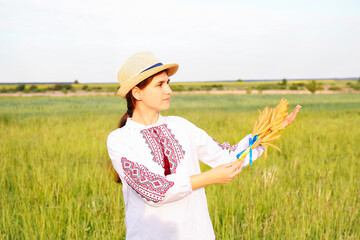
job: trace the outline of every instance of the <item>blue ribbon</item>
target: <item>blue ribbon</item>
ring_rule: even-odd
[[[236,157],[239,158],[241,155],[246,149],[245,149],[239,153]]]
[[[252,138],[249,138],[249,147],[250,149],[249,154],[250,152],[249,160],[249,164],[252,165],[252,148],[251,148],[254,143],[255,143],[258,138],[258,135],[256,135]],[[244,151],[246,151],[246,149],[245,149],[239,153],[236,157],[239,158]]]
[[[156,67],[164,65],[161,63],[162,62],[155,64],[152,66],[146,69],[139,73],[142,73]]]

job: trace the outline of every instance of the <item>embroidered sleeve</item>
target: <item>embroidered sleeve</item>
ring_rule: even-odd
[[[190,194],[192,192],[190,176],[185,174],[175,173],[166,176],[163,172],[156,172],[151,171],[149,166],[139,163],[138,155],[135,150],[131,147],[123,136],[114,134],[110,134],[107,140],[107,144],[108,152],[114,168],[120,177],[122,182],[128,186],[126,191],[133,191],[132,197],[133,196],[141,198],[146,204],[157,207],[167,203],[179,200]],[[149,164],[155,164],[150,155],[148,160],[141,162],[149,162]]]
[[[236,144],[232,146],[226,142],[221,144],[208,135],[205,131],[197,127],[193,124],[185,120],[183,120],[188,132],[191,137],[192,145],[196,147],[197,154],[200,161],[214,168],[222,164],[230,163],[236,161],[236,155],[240,152],[248,147],[248,140],[251,135],[249,135],[244,138]],[[256,155],[254,153],[253,160],[254,160],[261,155],[262,151],[260,154]]]
[[[147,201],[151,201],[156,203],[164,199],[166,193],[174,184],[174,182],[168,180],[164,177],[160,175],[155,174],[151,172],[144,166],[133,162],[123,157],[121,161],[124,172],[124,178],[128,185],[142,197],[146,199]]]
[[[218,145],[218,146],[224,150],[235,151],[237,149],[238,145],[239,144],[236,144],[232,146],[231,145],[230,143],[226,142],[225,142],[222,144],[221,144],[214,139],[213,139]]]

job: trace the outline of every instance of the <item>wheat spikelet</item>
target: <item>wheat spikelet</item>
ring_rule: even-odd
[[[259,110],[259,118],[255,123],[253,129],[253,136],[258,136],[257,140],[249,147],[239,154],[237,161],[243,161],[246,156],[250,151],[250,149],[253,149],[260,145],[265,146],[265,153],[264,151],[265,160],[267,157],[267,151],[269,146],[274,148],[277,150],[282,151],[277,146],[271,143],[277,140],[281,137],[279,131],[283,129],[285,121],[288,115],[287,110],[288,112],[288,101],[282,98],[279,103],[275,108],[265,107],[263,113]]]
[[[277,106],[274,108],[265,107],[262,113],[259,109],[259,117],[254,126],[253,131],[253,136],[257,135],[258,137],[257,141],[253,144],[251,148],[254,148],[260,145],[264,146],[266,150],[268,146],[272,147],[280,151],[280,149],[272,143],[280,138],[279,131],[283,129],[283,127],[285,120],[288,115],[287,110],[288,112],[288,101],[282,98]]]
[[[275,145],[270,143],[267,143],[267,146],[270,146],[274,148],[279,151],[280,151],[282,150]]]

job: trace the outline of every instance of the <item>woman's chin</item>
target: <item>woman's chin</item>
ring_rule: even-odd
[[[164,104],[164,107],[163,105],[159,111],[168,110],[170,107],[170,103],[166,103],[168,104]]]

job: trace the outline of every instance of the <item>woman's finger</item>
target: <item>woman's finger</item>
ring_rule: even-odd
[[[285,120],[284,125],[283,123],[283,128],[284,128],[291,124],[295,119],[298,113],[301,108],[301,106],[299,105],[297,105],[292,113],[288,116],[287,117]]]
[[[232,165],[234,169],[235,169],[241,168],[241,165],[243,161],[240,161],[236,162],[236,163]]]
[[[294,121],[297,115],[298,114],[301,107],[300,105],[297,105],[292,114],[291,115],[291,122]]]
[[[242,169],[241,165],[240,167],[236,168],[235,173],[234,171],[235,176],[239,175],[241,173]]]
[[[242,161],[240,161],[236,163],[233,165],[233,178],[235,178],[242,170],[242,166],[241,168]]]

